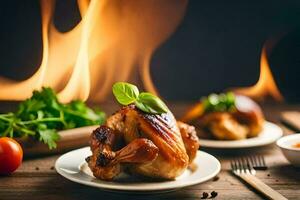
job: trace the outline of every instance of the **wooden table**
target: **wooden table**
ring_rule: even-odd
[[[172,192],[159,195],[151,194],[147,195],[133,194],[122,194],[106,192],[99,189],[85,186],[71,182],[58,175],[53,167],[55,162],[59,155],[46,156],[42,157],[25,159],[21,167],[13,174],[7,177],[0,177],[0,199],[37,199],[41,200],[48,199],[64,200],[73,199],[100,199],[104,200],[109,199],[179,199],[200,199],[203,192],[209,192],[215,191],[219,194],[216,199],[264,199],[262,197],[231,174],[229,170],[229,161],[236,156],[240,156],[258,154],[264,155],[269,168],[267,171],[260,171],[256,174],[261,180],[282,194],[289,199],[300,199],[300,170],[291,166],[285,159],[278,148],[274,145],[270,145],[262,148],[238,150],[223,150],[201,149],[216,156],[221,162],[222,166],[222,170],[216,178],[205,183]],[[266,105],[263,109],[268,120],[275,122],[280,125],[279,120],[279,115],[281,111],[288,110],[300,110],[300,106],[294,105]],[[185,104],[175,103],[170,106],[176,115],[180,116],[188,106]],[[104,105],[104,109],[109,113],[116,109],[116,106]],[[283,127],[285,134],[291,133],[291,131]]]

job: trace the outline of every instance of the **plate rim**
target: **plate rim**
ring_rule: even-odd
[[[249,138],[242,140],[233,140],[229,141],[223,140],[218,140],[200,139],[199,137],[200,144],[200,148],[202,147],[206,148],[223,149],[236,149],[251,148],[264,146],[275,143],[277,140],[283,136],[283,131],[281,127],[274,123],[269,121],[265,121],[264,127],[265,125],[276,127],[278,135],[272,139],[273,140],[258,143],[252,144],[254,143],[242,144],[238,144],[238,142],[243,141],[249,141],[247,140],[252,139],[254,138]],[[232,145],[231,145],[228,143],[237,143]],[[209,144],[212,143],[214,144]]]
[[[199,150],[197,152],[197,156],[201,156],[199,155],[202,154],[208,157],[214,161],[216,165],[216,170],[212,173],[200,179],[196,179],[191,181],[185,182],[183,184],[177,185],[168,184],[164,184],[160,187],[158,183],[156,187],[157,188],[150,188],[149,186],[145,187],[135,187],[128,185],[123,185],[120,189],[120,185],[111,185],[103,183],[87,181],[74,177],[60,169],[59,164],[64,157],[75,152],[76,151],[82,151],[90,147],[85,147],[77,149],[68,152],[62,155],[56,160],[55,165],[56,172],[65,178],[73,182],[105,190],[124,192],[128,191],[129,192],[134,192],[134,191],[138,192],[163,191],[174,190],[186,187],[191,186],[205,182],[211,179],[221,172],[221,164],[219,160],[214,156],[206,152]],[[79,172],[75,174],[83,173],[81,170],[80,172]],[[81,166],[75,166],[79,168]],[[157,182],[152,182],[152,183],[156,183]],[[167,182],[162,182],[165,183]]]

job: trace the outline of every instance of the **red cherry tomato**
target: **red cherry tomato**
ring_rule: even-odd
[[[0,174],[5,175],[11,174],[13,172],[21,165],[23,156],[23,151],[19,143],[17,142],[13,139],[7,137],[3,137],[1,138],[0,139]]]

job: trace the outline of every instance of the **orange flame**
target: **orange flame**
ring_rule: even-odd
[[[260,67],[260,74],[259,78],[257,82],[254,86],[245,88],[237,88],[233,90],[236,93],[248,96],[256,100],[261,101],[265,100],[265,99],[270,97],[277,101],[283,101],[284,99],[280,92],[272,75],[272,73],[269,64],[267,54],[267,49],[265,45],[262,50],[261,56]]]
[[[117,81],[132,81],[132,75],[140,74],[145,90],[156,93],[155,87],[151,79],[150,72],[150,62],[152,54],[155,50],[176,28],[184,15],[187,3],[187,0],[138,0],[140,1],[130,0],[123,1],[117,0],[78,0],[78,4],[82,20],[73,29],[68,32],[64,33],[59,32],[54,25],[52,19],[54,14],[55,0],[41,0],[42,25],[43,55],[41,65],[33,76],[21,82],[16,82],[0,76],[0,100],[22,100],[29,97],[34,89],[38,89],[44,86],[49,86],[56,90],[61,101],[66,102],[77,99],[96,101],[103,101],[110,92],[112,84]]]

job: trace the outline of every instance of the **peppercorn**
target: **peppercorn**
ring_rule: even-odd
[[[206,199],[207,198],[209,194],[207,192],[203,192],[202,195],[201,199]]]
[[[211,198],[213,198],[217,197],[218,193],[214,191],[212,191],[211,194]]]

